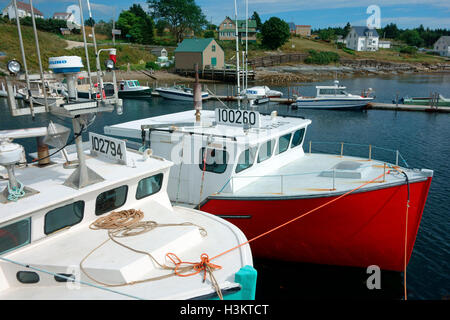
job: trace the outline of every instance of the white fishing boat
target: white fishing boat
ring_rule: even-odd
[[[194,94],[193,89],[183,86],[177,85],[175,85],[171,87],[159,87],[154,90],[162,97],[168,99],[175,100],[188,101],[193,102],[194,100]],[[202,101],[203,100],[205,100],[209,98],[209,96],[208,92],[201,92]]]
[[[141,86],[138,80],[123,80],[119,82],[118,90],[119,98],[134,98],[151,97],[152,88],[151,88],[147,86]]]
[[[347,146],[354,147],[353,143],[335,143],[341,151],[337,154],[313,153],[310,147],[324,146],[318,142],[309,142],[309,152],[304,150],[306,130],[311,123],[308,119],[277,116],[276,112],[264,117],[258,111],[227,109],[201,110],[201,119],[197,120],[192,111],[174,113],[105,127],[105,134],[140,140],[143,146],[150,146],[155,154],[173,161],[176,167],[171,172],[168,190],[170,199],[174,202],[197,207],[226,219],[239,227],[251,241],[252,251],[256,258],[346,266],[366,267],[373,264],[387,270],[404,271],[411,255],[433,174],[432,170],[410,169],[398,151],[369,145],[361,146],[365,156],[346,152]],[[386,151],[384,158],[391,161],[373,159],[373,152]],[[408,222],[404,219],[408,209]],[[272,233],[268,230],[279,230]]]
[[[190,208],[171,205],[167,192],[171,162],[153,155],[150,148],[138,153],[127,148],[125,141],[111,138],[89,132],[89,142],[82,142],[82,134],[92,123],[97,113],[115,111],[122,113],[122,100],[116,99],[77,101],[74,79],[67,76],[70,102],[49,109],[52,114],[72,119],[74,139],[66,142],[71,130],[51,123],[48,127],[0,131],[0,279],[0,300],[33,300],[157,299],[204,299],[220,297],[232,299],[254,299],[257,272],[253,269],[250,248],[243,233],[232,224],[216,216]],[[36,137],[39,142],[36,154],[11,140]],[[24,152],[39,160],[28,163],[24,160]],[[46,149],[42,141],[55,147],[52,151]],[[61,58],[58,62],[64,68],[64,62]],[[70,75],[78,71],[70,69]]]
[[[256,99],[262,97],[275,98],[282,97],[283,93],[279,91],[273,90],[266,86],[255,86],[250,88],[242,90],[241,93],[242,95],[246,95],[248,99]]]
[[[298,96],[293,107],[308,109],[359,109],[365,107],[370,102],[374,100],[374,97],[370,95],[373,90],[369,89],[360,95],[355,95],[347,92],[345,86],[339,85],[339,81],[336,79],[333,86],[316,86],[316,97]]]

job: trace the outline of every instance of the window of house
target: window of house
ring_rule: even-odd
[[[224,173],[227,167],[229,155],[225,150],[210,148],[202,148],[200,151],[200,162],[199,167],[201,171],[205,170],[204,171],[216,173]]]
[[[0,254],[7,252],[20,247],[26,244],[30,243],[31,225],[31,217],[23,220],[13,223],[4,227],[0,228]]]
[[[215,52],[216,50],[216,46],[214,45],[212,45],[212,52]]]
[[[249,168],[253,165],[255,158],[257,149],[258,148],[255,147],[247,149],[240,154],[237,165],[235,171],[237,173]]]
[[[270,158],[272,155],[275,145],[275,140],[269,140],[261,145],[258,155],[258,160],[257,158],[258,163],[262,162]]]
[[[96,201],[96,205],[95,214],[100,215],[120,207],[126,202],[128,188],[129,187],[125,185],[120,187],[110,190],[104,192],[98,195]]]
[[[59,208],[54,209],[48,212],[45,216],[44,233],[47,235],[52,233],[63,228],[72,226],[77,224],[82,221],[84,214],[84,209],[85,205],[84,201],[78,201]]]
[[[305,132],[305,128],[303,128],[296,131],[295,132],[292,139],[291,148],[297,147],[297,146],[301,145],[302,142],[304,137]]]
[[[286,151],[289,147],[290,142],[292,134],[293,133],[289,133],[280,137],[278,141],[278,150],[277,154],[280,154]]]
[[[139,200],[159,192],[162,186],[163,178],[163,173],[159,173],[159,174],[149,177],[143,179],[139,181],[136,194],[136,199]]]

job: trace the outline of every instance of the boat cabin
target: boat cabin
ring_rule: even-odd
[[[312,121],[301,118],[285,118],[274,115],[268,116],[263,116],[258,113],[245,110],[217,109],[215,111],[205,110],[201,111],[201,123],[195,123],[195,111],[187,111],[124,123],[106,127],[104,133],[139,140],[144,138],[146,147],[151,148],[154,154],[170,160],[175,164],[171,171],[168,191],[170,199],[177,203],[183,203],[191,206],[201,203],[206,197],[223,189],[236,188],[242,187],[252,181],[252,177],[264,175],[269,169],[303,155],[303,143],[307,127]],[[249,125],[235,125],[239,118],[248,118]],[[249,178],[236,180],[234,184],[229,182],[236,176]]]

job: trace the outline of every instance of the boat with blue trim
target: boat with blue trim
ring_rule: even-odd
[[[293,107],[307,109],[359,109],[365,107],[370,102],[374,100],[374,97],[370,95],[372,93],[372,89],[365,90],[361,95],[355,95],[347,92],[345,86],[339,85],[339,81],[336,79],[333,86],[316,86],[317,93],[315,97],[298,96]]]
[[[184,86],[178,85],[173,85],[175,86],[167,87],[159,87],[154,90],[162,97],[168,99],[174,100],[189,101],[193,102],[194,100],[194,92],[192,88],[189,88]],[[201,96],[203,101],[209,98],[209,96],[208,92],[201,91]]]

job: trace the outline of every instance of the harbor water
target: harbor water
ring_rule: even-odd
[[[258,106],[256,110],[266,114],[274,110],[280,115],[301,116],[312,120],[306,135],[304,149],[308,151],[308,143],[312,141],[312,152],[337,152],[326,144],[318,145],[313,142],[335,142],[338,146],[341,142],[376,146],[388,149],[399,150],[409,166],[415,168],[425,168],[434,170],[434,175],[412,256],[407,271],[408,299],[448,299],[450,294],[450,276],[449,272],[450,256],[450,114],[437,113],[376,110],[349,111],[335,110],[293,110],[287,105],[270,103]],[[383,272],[381,278],[381,289],[368,290],[366,281],[370,275],[363,269],[255,260],[255,267],[259,273],[256,299],[349,298],[366,299],[403,299],[403,275],[397,272]],[[363,89],[372,88],[375,92],[377,102],[390,103],[397,97],[410,96],[429,97],[431,93],[437,92],[450,98],[450,74],[421,75],[413,74],[398,76],[343,79],[340,84],[346,86],[351,93],[361,93]],[[124,99],[124,113],[120,117],[115,113],[98,114],[95,121],[89,128],[90,131],[103,134],[103,126],[154,116],[193,109],[193,103],[164,100],[160,98]],[[30,116],[14,118],[10,116],[6,100],[0,97],[0,130],[20,128],[46,126],[50,119],[71,128],[70,120],[39,113],[33,121]],[[329,85],[332,81],[316,83],[300,83],[282,87],[271,87],[271,89],[282,91],[285,95],[294,91],[306,96],[315,96],[315,85]],[[214,91],[219,95],[226,95],[231,86],[217,83],[208,85],[209,90]],[[28,152],[35,152],[36,145],[34,139],[24,139],[16,142],[23,144]],[[203,109],[212,109],[223,106],[220,102],[211,100],[203,103]],[[396,158],[389,158],[389,154],[380,153],[379,157],[387,157],[386,161],[394,162]],[[237,107],[237,102],[225,103],[230,107]]]

